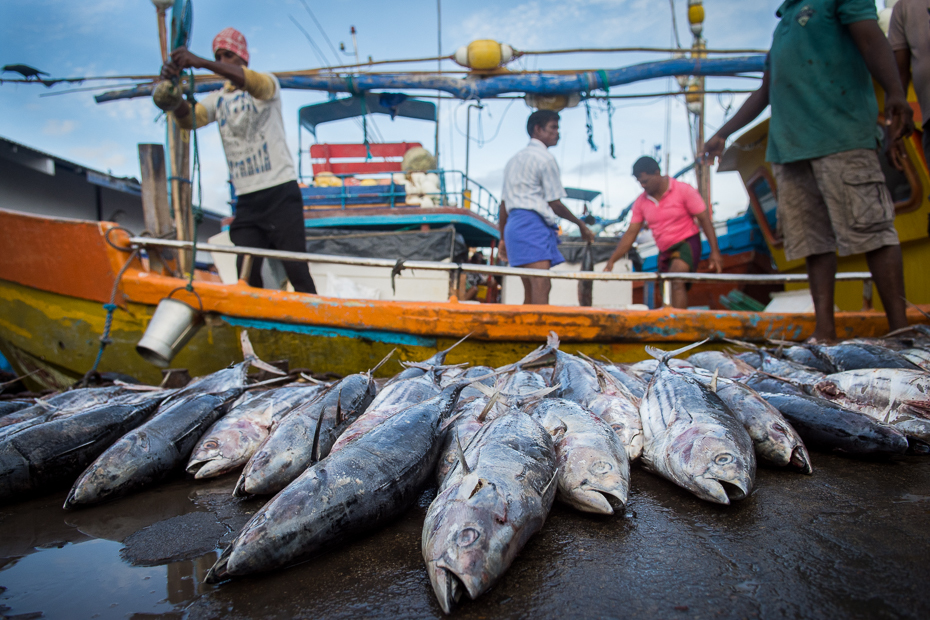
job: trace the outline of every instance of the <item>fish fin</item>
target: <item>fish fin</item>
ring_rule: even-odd
[[[300,378],[302,378],[314,384],[319,385],[324,385],[325,383],[324,381],[320,381],[305,373],[300,373]]]
[[[460,411],[460,412],[449,418],[440,428],[440,432],[444,432],[448,427],[464,414],[464,411]]]
[[[785,382],[795,386],[799,388],[804,388],[804,384],[794,379],[784,377],[771,373],[761,370],[756,370],[754,374],[761,374],[767,376],[771,378]]]
[[[289,380],[291,376],[287,375],[277,377],[264,381],[248,385],[245,389],[250,390],[260,387]]]
[[[734,344],[743,348],[755,351],[759,351],[760,347],[752,343],[746,342],[741,340],[728,338],[723,338],[724,341],[729,343]]]
[[[337,399],[335,419],[336,417],[336,426],[340,425],[343,421],[342,416],[343,415],[341,407],[341,391],[340,389],[339,398]]]
[[[536,401],[541,400],[551,393],[556,392],[561,386],[560,382],[550,387],[544,388],[523,396],[517,400],[517,407],[523,407]]]
[[[540,494],[544,498],[548,492],[551,485],[555,482],[558,477],[559,471],[558,466],[554,473],[552,478],[545,486]]]
[[[470,337],[475,332],[469,332],[468,334],[452,345],[439,353],[447,354]]]
[[[567,433],[568,429],[564,421],[559,417],[559,423],[553,430],[550,434],[555,435],[561,435]],[[555,437],[552,438],[555,439]]]
[[[321,409],[320,412],[315,429],[311,450],[311,464],[320,461],[318,454],[319,448],[319,441],[323,419],[325,416],[325,409]],[[339,394],[339,399],[341,399],[341,390]]]
[[[490,397],[486,405],[478,416],[477,415],[477,420],[483,424],[487,415],[498,401],[500,399],[501,393],[498,389]]]
[[[489,397],[493,397],[498,391],[496,389],[479,382],[478,382],[471,385],[485,395]]]
[[[243,329],[240,335],[240,343],[244,360],[249,362],[251,366],[277,375],[286,375],[288,374],[275,367],[261,360],[257,355],[250,341],[248,334],[248,330]]]
[[[460,437],[457,428],[455,431],[455,436],[457,451],[458,459],[462,466],[465,475],[469,475],[471,471],[468,466],[462,446],[460,441]],[[474,495],[474,490],[471,494]]]
[[[645,349],[647,353],[662,363],[667,363],[669,359],[671,359],[681,354],[707,343],[710,339],[708,338],[701,341],[693,343],[672,351],[666,351],[650,345],[646,345]]]
[[[393,350],[386,355],[378,364],[369,370],[367,374],[371,376],[383,365],[391,358],[396,351],[396,346]]]
[[[711,391],[715,393],[717,392],[718,381],[719,375],[719,369],[715,368],[711,381],[710,386]]]
[[[911,302],[907,299],[902,296],[902,298],[905,302],[907,306],[911,308],[916,310],[926,318],[930,319],[930,314],[923,310],[915,304]]]
[[[547,347],[553,350],[559,349],[560,343],[559,337],[555,331],[549,331],[547,338]]]

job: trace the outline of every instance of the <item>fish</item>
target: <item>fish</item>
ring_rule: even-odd
[[[0,441],[26,429],[57,419],[64,418],[94,407],[107,403],[114,404],[122,397],[132,397],[138,392],[118,386],[109,386],[104,388],[82,388],[59,393],[47,399],[38,399],[35,405],[20,410],[0,418],[0,422],[7,422],[0,425]]]
[[[836,368],[826,360],[816,355],[809,349],[805,347],[796,345],[792,345],[781,350],[780,357],[823,373],[828,374],[836,372]]]
[[[630,466],[628,454],[619,437],[608,424],[573,401],[557,398],[546,398],[530,406],[527,410],[548,432],[554,443],[558,466],[557,499],[583,512],[612,515],[616,509],[622,511],[628,501],[630,481]]]
[[[695,366],[711,372],[717,371],[721,378],[734,379],[740,379],[748,377],[755,373],[757,368],[731,354],[721,351],[702,351],[688,356],[687,361]]]
[[[325,458],[330,452],[339,435],[366,410],[377,394],[377,387],[371,372],[354,374],[344,378],[313,398],[295,407],[270,433],[258,447],[244,468],[234,490],[234,495],[241,497],[252,495],[272,495],[282,490],[315,462]]]
[[[430,581],[442,611],[448,615],[465,592],[474,600],[490,588],[506,571],[529,539],[543,527],[556,495],[557,464],[553,442],[548,432],[529,415],[516,411],[499,417],[483,426],[466,448],[460,450],[460,458],[429,506],[423,528],[421,548]]]
[[[742,426],[719,397],[688,374],[673,370],[667,362],[674,356],[702,344],[702,341],[668,353],[650,346],[646,347],[647,352],[658,360],[659,364],[640,406],[644,438],[642,461],[645,468],[690,491],[703,500],[723,504],[748,497],[753,487],[756,463],[752,440]]]
[[[766,462],[779,467],[792,466],[807,474],[813,474],[813,469],[810,457],[802,439],[779,411],[752,388],[740,382],[705,373],[694,372],[693,376],[706,387],[710,388],[727,406],[731,412],[745,428],[753,442],[757,457]]]
[[[649,360],[645,360],[629,365],[628,370],[635,375],[646,382],[650,381],[659,364],[654,358]],[[670,359],[668,363],[672,369],[689,371],[695,367],[690,361],[674,359]]]
[[[806,345],[819,357],[825,360],[839,372],[853,370],[878,368],[920,370],[919,366],[913,363],[898,353],[885,347],[867,343],[847,341],[836,345]]]
[[[103,452],[75,481],[64,503],[64,508],[73,509],[121,497],[162,480],[184,465],[203,433],[226,412],[228,407],[246,389],[246,373],[253,360],[245,361],[196,380],[161,403],[155,414],[145,423],[124,435]]]
[[[635,398],[641,399],[645,392],[647,381],[645,381],[637,375],[631,372],[622,364],[603,364],[604,370],[625,386]]]
[[[194,475],[196,480],[219,476],[233,471],[245,465],[278,422],[282,419],[295,407],[304,402],[312,401],[327,386],[301,384],[273,389],[255,394],[249,393],[250,399],[236,401],[227,414],[221,418],[206,432],[193,452],[186,468],[187,472]]]
[[[757,370],[780,379],[793,381],[797,384],[807,387],[811,386],[824,377],[824,373],[811,367],[786,359],[780,359],[767,351],[753,344],[731,339],[726,339],[727,341],[750,349],[760,356],[760,363]],[[741,378],[750,381],[753,377],[753,373]]]
[[[922,348],[909,348],[899,352],[904,358],[921,368],[922,370],[930,372],[930,351]]]
[[[518,367],[515,371],[501,377],[499,388],[502,393],[506,396],[521,397],[545,389],[548,385],[545,378],[539,373],[523,370]]]
[[[434,471],[440,446],[440,426],[451,411],[467,382],[463,381],[446,388],[439,395],[407,408],[393,416],[341,450],[312,465],[256,513],[224,551],[206,576],[206,583],[216,583],[232,577],[276,569],[304,560],[342,541],[377,527],[401,514],[414,504]]]
[[[595,414],[613,428],[620,438],[627,452],[630,462],[636,461],[642,454],[643,437],[642,424],[639,413],[639,400],[620,382],[593,361],[588,361],[559,350],[560,343],[557,334],[550,332],[546,346],[531,356],[537,357],[551,353],[555,355],[555,366],[552,379],[560,386],[556,396],[573,401]]]
[[[827,376],[813,387],[813,394],[834,402],[845,408],[852,409],[883,423],[893,426],[909,437],[925,444],[930,444],[930,373],[920,370],[877,368],[846,371]]]
[[[488,420],[488,415],[499,401],[488,396],[481,395],[468,398],[460,397],[455,409],[450,419],[451,424],[445,432],[435,473],[436,482],[440,485],[458,461],[458,455],[457,444],[468,445],[471,440]]]
[[[840,452],[853,456],[886,456],[906,453],[909,443],[903,433],[892,427],[877,423],[866,415],[847,409],[827,400],[807,395],[764,393],[761,396],[778,409],[791,423],[804,440],[807,445]]]
[[[32,401],[20,400],[10,400],[6,401],[0,402],[0,426],[6,425],[3,422],[3,418],[10,414],[32,406],[36,403]]]
[[[115,441],[144,422],[172,392],[168,389],[151,392],[142,392],[117,398],[110,402],[84,408],[76,412],[21,431],[0,442],[0,501],[20,498],[26,494],[56,490],[62,486],[67,486]]]
[[[439,394],[440,388],[433,373],[429,373],[420,376],[388,384],[368,406],[364,413],[352,422],[339,436],[333,445],[330,453],[337,452],[358,439],[397,413],[412,405],[425,401]]]
[[[405,366],[405,370],[392,377],[387,386],[395,382],[418,377],[426,373],[428,368],[433,368],[443,366],[448,353],[450,352],[472,335],[469,334],[464,337],[446,349],[438,352],[426,360],[422,362]]]

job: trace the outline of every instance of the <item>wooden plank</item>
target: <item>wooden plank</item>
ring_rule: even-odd
[[[160,144],[138,144],[141,174],[142,203],[145,229],[159,237],[171,232],[173,225],[170,212],[167,187],[167,174],[164,147]]]

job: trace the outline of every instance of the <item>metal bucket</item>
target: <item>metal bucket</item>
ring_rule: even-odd
[[[168,297],[160,301],[152,318],[147,327],[143,337],[136,346],[137,352],[147,361],[159,367],[166,368],[173,358],[187,343],[203,324],[202,307],[199,296],[196,297],[200,303],[200,311],[181,301],[170,298],[174,293],[181,289],[174,289]]]

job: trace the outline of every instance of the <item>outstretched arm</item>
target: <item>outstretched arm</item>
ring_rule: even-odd
[[[239,88],[243,87],[246,81],[244,68],[240,66],[206,59],[198,56],[189,51],[186,47],[179,47],[171,52],[170,60],[163,65],[160,76],[164,79],[172,79],[176,77],[186,68],[197,68],[206,69],[227,79]],[[190,107],[186,101],[182,101],[181,105],[174,111],[174,115],[179,121],[190,114]]]
[[[615,262],[621,258],[629,252],[638,234],[642,228],[644,222],[640,221],[638,222],[631,222],[628,229],[623,235],[620,240],[617,247],[608,260],[604,270],[606,272],[612,272]]]
[[[713,223],[711,219],[709,210],[706,209],[695,216],[706,237],[707,237],[710,248],[709,260],[711,267],[715,269],[717,273],[722,273],[723,267],[722,257],[720,253]]]
[[[770,75],[767,69],[763,75],[762,83],[759,89],[753,92],[732,118],[719,129],[704,145],[704,157],[712,162],[724,152],[726,139],[735,132],[744,127],[760,115],[769,104],[769,97]]]
[[[584,241],[591,242],[595,239],[594,235],[587,226],[587,225],[578,218],[559,200],[555,200],[548,203],[555,214],[561,218],[566,219],[574,223],[579,227],[581,235]]]

